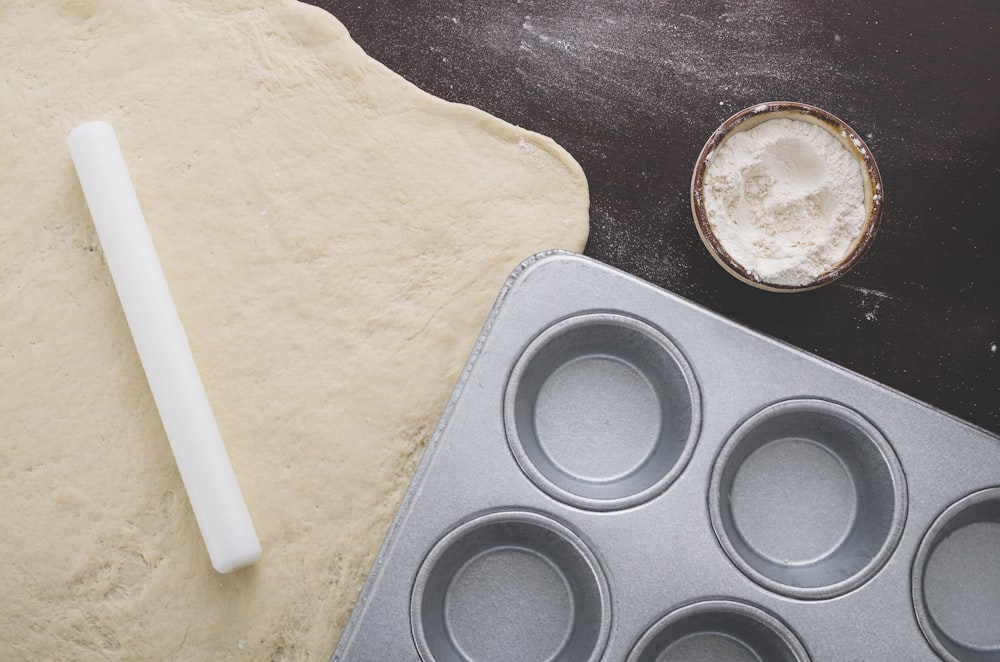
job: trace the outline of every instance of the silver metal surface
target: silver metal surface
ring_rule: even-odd
[[[642,636],[629,655],[627,662],[667,662],[672,660],[690,662],[809,662],[808,653],[792,632],[779,619],[757,607],[730,600],[707,600],[682,606],[659,620]]]
[[[547,328],[526,349],[514,367],[507,388],[504,408],[507,437],[514,457],[526,475],[542,490],[570,505],[597,510],[621,509],[641,503],[663,491],[683,470],[694,448],[700,426],[700,398],[692,371],[680,351],[660,332],[639,320],[618,314],[592,313],[572,316]]]
[[[949,506],[936,520],[923,539],[913,565],[913,598],[919,624],[929,641],[942,658],[951,662],[959,661],[994,662],[1000,659],[1000,547],[1000,488],[991,488],[974,493]]]
[[[332,659],[345,661],[630,660],[947,660],[998,662],[1000,655],[1000,439],[872,381],[730,322],[696,305],[588,258],[552,252],[528,260],[508,279],[419,467]]]
[[[411,623],[418,650],[424,659],[505,662],[515,649],[520,659],[552,660],[562,662],[595,662],[600,659],[610,628],[610,611],[607,584],[596,557],[573,532],[553,520],[536,513],[503,510],[481,516],[454,529],[435,545],[418,572],[411,597]]]
[[[903,530],[907,503],[903,472],[888,442],[873,425],[848,407],[818,399],[788,399],[769,406],[750,417],[729,436],[715,464],[709,491],[711,521],[722,546],[739,569],[764,587],[797,598],[830,598],[850,591],[873,577],[892,554]]]

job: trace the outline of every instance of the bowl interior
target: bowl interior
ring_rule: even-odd
[[[742,281],[761,289],[777,292],[807,291],[828,284],[841,277],[857,264],[873,240],[882,214],[883,193],[881,176],[872,153],[861,137],[842,120],[825,110],[803,103],[782,101],[759,104],[743,110],[729,118],[713,133],[702,149],[696,162],[691,185],[691,202],[692,212],[699,235],[714,259],[730,273]],[[823,273],[812,282],[804,285],[788,285],[763,281],[734,259],[714,234],[706,212],[704,187],[706,172],[713,155],[734,134],[748,130],[766,121],[775,119],[795,119],[820,126],[835,136],[858,161],[861,167],[865,189],[865,203],[866,217],[863,229],[855,239],[845,258],[832,268]]]

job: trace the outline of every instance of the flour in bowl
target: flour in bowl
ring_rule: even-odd
[[[776,285],[800,286],[809,284],[844,260],[863,231],[866,222],[865,181],[859,161],[837,137],[822,127],[807,121],[781,118],[764,121],[752,128],[734,133],[707,160],[704,181],[704,206],[711,229],[730,256],[757,280]]]

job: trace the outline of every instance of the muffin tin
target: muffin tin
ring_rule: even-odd
[[[520,266],[507,282],[463,373],[383,545],[336,651],[333,660],[498,661],[544,660],[550,662],[748,660],[788,661],[897,660],[1000,661],[1000,439],[870,380],[728,321],[690,302],[588,258],[556,251],[536,256]]]

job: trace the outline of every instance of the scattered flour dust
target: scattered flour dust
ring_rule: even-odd
[[[859,161],[834,135],[820,126],[803,120],[780,118],[765,121],[749,129],[732,134],[712,155],[707,164],[704,181],[704,204],[712,230],[731,257],[760,281],[778,285],[799,286],[808,284],[843,260],[862,231],[866,218],[864,178]]]

